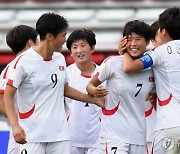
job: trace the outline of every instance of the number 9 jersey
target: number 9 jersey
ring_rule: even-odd
[[[10,75],[8,82],[8,84],[14,86],[17,90],[18,115],[18,119],[20,126],[25,130],[27,142],[52,142],[56,141],[69,140],[69,136],[65,112],[64,107],[64,84],[67,83],[66,65],[64,57],[61,53],[54,52],[51,59],[46,60],[31,48],[22,55],[23,56],[18,57],[13,70]]]

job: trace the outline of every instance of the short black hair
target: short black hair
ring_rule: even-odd
[[[37,35],[38,35],[34,28],[31,27],[26,25],[19,25],[15,27],[8,32],[6,36],[6,42],[7,44],[15,54],[17,54],[25,48],[27,41],[31,39],[35,44],[37,40]]]
[[[149,41],[151,38],[151,32],[152,34],[151,28],[148,24],[143,21],[137,20],[133,20],[128,22],[127,22],[124,27],[123,34],[123,36],[127,36],[127,37],[133,33],[133,32],[143,37],[143,39],[144,37],[146,41]]]
[[[44,40],[46,36],[47,33],[49,33],[53,35],[55,37],[61,32],[66,31],[68,27],[68,23],[66,19],[62,16],[61,16],[58,14],[52,13],[48,12],[50,13],[45,13],[37,20],[36,25],[36,30],[38,33],[40,37],[40,40]]]
[[[67,49],[68,48],[71,52],[71,47],[73,43],[79,40],[86,40],[90,46],[92,48],[95,44],[96,46],[96,40],[95,36],[96,37],[94,33],[90,30],[84,29],[80,29],[82,30],[76,30],[71,33],[68,38],[66,42]]]
[[[155,37],[158,31],[159,27],[159,23],[160,22],[156,21],[155,22],[151,24],[152,33],[151,38],[151,39],[155,40]]]
[[[159,15],[159,26],[160,30],[165,29],[166,29],[166,30],[171,38],[174,40],[176,40],[180,39],[180,9],[177,7],[172,7],[174,8],[169,8],[164,11],[164,12]]]

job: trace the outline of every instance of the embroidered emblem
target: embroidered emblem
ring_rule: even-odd
[[[64,66],[59,66],[59,69],[60,71],[64,71]]]

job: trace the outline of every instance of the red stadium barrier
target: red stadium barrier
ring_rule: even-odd
[[[39,2],[50,2],[48,3],[53,2],[54,2],[67,1],[65,0],[32,0],[30,1]]]
[[[0,0],[0,2],[5,2],[10,3],[8,2],[12,3],[19,2],[27,1],[25,0]]]
[[[15,58],[15,54],[11,53],[6,53],[8,52],[4,53],[0,53],[0,65],[6,65],[10,62]]]
[[[100,65],[102,61],[106,58],[113,55],[117,55],[117,52],[96,52],[92,54],[92,61],[99,65],[99,63]],[[7,65],[10,62],[15,58],[15,54],[14,54],[11,52],[1,52],[0,55],[0,65],[3,66]],[[74,61],[69,52],[64,52],[62,53],[65,57],[67,65],[74,63]]]

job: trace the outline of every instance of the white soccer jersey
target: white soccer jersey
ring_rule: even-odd
[[[153,70],[155,78],[156,88],[158,98],[157,109],[157,121],[156,130],[159,130],[168,128],[179,127],[180,125],[180,117],[179,119],[180,113],[180,64],[180,41],[178,40],[174,40],[176,41],[171,41],[165,44],[160,46],[153,51],[149,53],[152,59],[153,63]]]
[[[6,66],[1,73],[0,78],[0,93],[3,94],[4,94],[4,90],[5,91],[8,80],[9,75],[11,71],[12,66],[13,68],[12,64],[13,66],[16,60],[15,59],[8,64]]]
[[[10,66],[13,65],[13,61],[9,63],[4,69],[1,73],[0,78],[0,92],[3,96],[4,95],[4,91],[6,87],[8,79],[8,77],[10,70]],[[18,150],[17,147],[18,147],[16,141],[15,141],[12,133],[12,129],[10,128],[9,138],[8,145],[8,152],[10,148],[11,149],[16,149],[16,151]],[[15,110],[17,110],[16,101],[14,98],[15,105],[14,103],[15,106]]]
[[[3,70],[1,73],[0,78],[0,93],[3,94],[4,94],[4,90],[5,90],[8,79],[7,80],[7,75],[9,71],[8,71],[11,64],[10,62]]]
[[[153,142],[154,140],[154,131],[156,124],[156,112],[154,108],[154,106],[152,106],[152,104],[148,101],[146,101],[145,104],[145,113],[147,128],[146,141],[149,142]]]
[[[64,57],[61,53],[54,52],[51,60],[46,61],[46,60],[31,48],[26,51],[26,53],[16,59],[17,61],[14,66],[14,69],[11,74],[8,83],[16,88],[17,88],[17,92],[18,114],[18,118],[20,126],[24,129],[26,134],[27,142],[52,142],[56,141],[69,140],[69,136],[65,112],[64,107],[64,84],[67,82],[66,65]]]
[[[10,73],[13,68],[14,64],[16,61],[15,59],[9,63],[3,70],[1,73],[0,78],[0,93],[4,95],[4,91],[5,91],[9,76]],[[18,149],[18,145],[16,141],[14,139],[12,132],[12,128],[10,128],[9,139],[8,144],[8,153],[10,152],[9,150],[12,150],[13,148],[14,153],[17,153]],[[18,112],[17,107],[16,95],[15,93],[14,100],[14,107],[16,112]],[[18,56],[17,57],[21,56],[23,54],[25,53],[22,53],[22,54]]]
[[[71,146],[80,147],[98,147],[99,145],[99,136],[100,124],[101,108],[94,104],[83,103],[75,100],[70,99],[66,99],[66,103],[69,107],[70,113],[68,120],[70,132],[71,142]],[[93,73],[89,76],[81,74],[81,72],[75,63],[67,67],[67,72],[69,79],[68,81],[69,85],[75,88],[84,93],[87,93],[86,88],[87,85],[91,79],[95,74],[97,71],[98,66],[96,64],[96,68]]]
[[[145,109],[145,101],[148,95],[154,84],[152,79],[153,77],[151,69],[148,69],[136,74],[127,74],[123,72],[122,65],[122,56],[113,56],[106,60],[101,64],[100,69],[98,73],[98,79],[102,82],[106,80],[106,86],[109,92],[107,96],[106,101],[105,108],[103,109],[103,113],[101,127],[101,134],[100,132],[101,137],[120,140],[129,144],[144,145],[146,144],[146,132]]]
[[[6,87],[11,70],[12,72],[13,67],[15,64],[17,60],[15,59],[19,59],[18,58],[26,53],[26,51],[24,52],[19,55],[13,60],[8,64],[6,66],[1,73],[0,78],[0,93],[3,94],[4,94],[4,89],[5,91]]]

